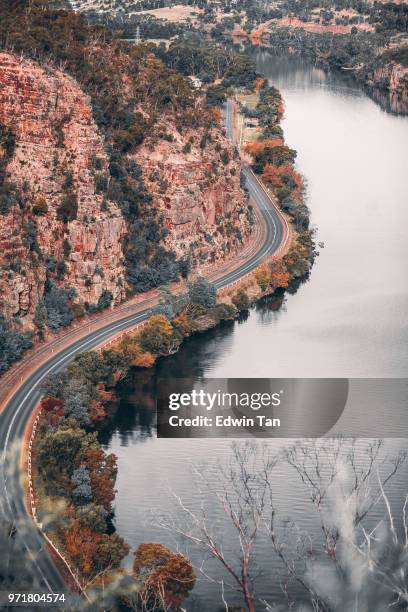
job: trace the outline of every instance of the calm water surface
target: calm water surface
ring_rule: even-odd
[[[312,221],[318,228],[318,240],[325,243],[308,282],[294,295],[288,295],[278,311],[276,300],[270,300],[253,310],[246,321],[225,326],[199,338],[188,341],[177,355],[158,364],[155,374],[196,379],[201,377],[407,377],[407,263],[408,191],[408,119],[387,114],[356,87],[337,77],[331,77],[297,59],[278,59],[262,51],[257,54],[258,69],[283,92],[286,109],[283,125],[288,145],[298,150],[298,169],[307,177],[309,205],[312,211]],[[119,469],[116,504],[116,528],[134,549],[141,542],[160,541],[174,547],[174,540],[148,522],[150,510],[174,511],[168,489],[176,491],[189,505],[199,504],[190,465],[208,461],[210,474],[215,461],[229,456],[229,442],[221,440],[156,440],[152,415],[151,374],[139,374],[124,387],[121,407],[112,428],[104,435],[107,448],[117,454]],[[277,469],[276,496],[281,516],[290,516],[317,536],[319,529],[305,491],[287,465]],[[215,612],[221,604],[218,586],[200,580],[186,608]],[[405,469],[399,473],[391,491],[392,504],[398,509],[406,490],[407,474]],[[259,593],[270,599],[280,594],[278,580],[270,574],[260,579]],[[214,507],[211,515],[218,530],[226,534],[227,547],[233,547],[233,540],[219,510]],[[258,554],[264,565],[280,570],[265,541]],[[388,440],[386,444],[387,451],[396,451],[406,444],[401,440]],[[199,563],[200,555],[190,548],[189,553],[195,563]],[[219,566],[209,564],[209,569],[219,576]],[[363,458],[366,441],[358,443]],[[274,449],[287,442],[271,441]],[[383,509],[378,508],[376,518],[382,516]]]

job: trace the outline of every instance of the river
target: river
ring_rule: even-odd
[[[198,377],[343,377],[392,378],[408,376],[407,347],[408,242],[405,235],[408,224],[407,187],[408,165],[408,118],[387,114],[351,82],[338,76],[329,75],[297,58],[277,58],[262,50],[257,52],[258,69],[280,89],[285,99],[284,129],[287,143],[298,151],[297,166],[307,180],[308,204],[312,212],[312,222],[318,229],[318,240],[324,242],[309,280],[293,295],[286,295],[282,304],[276,299],[267,300],[251,311],[248,318],[187,341],[178,354],[159,363],[153,373],[134,374],[121,389],[121,404],[113,425],[102,435],[106,448],[118,455],[118,472],[115,526],[133,549],[142,542],[160,541],[174,548],[174,539],[151,524],[150,513],[159,510],[170,514],[176,510],[168,492],[171,488],[188,504],[196,507],[200,498],[194,486],[191,465],[207,460],[210,477],[216,485],[214,461],[229,456],[230,446],[227,440],[156,440],[155,435],[151,387],[154,376]],[[305,491],[287,464],[277,468],[276,497],[282,517],[289,516],[317,535],[318,525]],[[282,598],[277,577],[280,570],[278,560],[272,560],[269,544],[259,546],[258,556],[267,572],[259,581],[258,593],[270,600]],[[187,609],[214,612],[222,608],[219,586],[200,579],[186,605]],[[406,491],[407,471],[404,467],[396,477],[390,496],[394,508],[399,509]],[[227,536],[226,548],[233,547],[233,536],[219,509],[209,510],[214,525]],[[404,447],[406,441],[395,439],[385,441],[385,450],[395,452]],[[198,550],[189,548],[188,552],[196,564],[201,559]],[[208,566],[211,575],[219,575],[219,566],[211,562]],[[368,441],[360,440],[357,445],[362,458]],[[269,443],[278,449],[288,442],[274,440]],[[239,596],[230,596],[229,601],[240,603]]]

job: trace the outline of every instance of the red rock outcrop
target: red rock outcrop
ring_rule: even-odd
[[[408,68],[394,61],[391,61],[386,63],[379,63],[373,72],[371,80],[373,85],[379,87],[388,89],[392,92],[403,93],[408,94]]]
[[[170,233],[166,241],[168,247],[176,251],[179,256],[184,256],[189,252],[195,264],[221,259],[240,248],[250,232],[246,197],[240,187],[240,161],[237,157],[233,148],[220,130],[212,129],[203,143],[204,129],[191,130],[181,136],[173,127],[170,120],[162,125],[170,134],[170,139],[153,143],[149,139],[139,148],[135,157],[142,168],[144,180],[154,197],[154,202],[163,216]]]
[[[109,175],[104,139],[93,118],[90,100],[75,80],[61,71],[6,53],[0,53],[0,126],[10,127],[15,138],[13,155],[6,167],[8,180],[13,182],[19,195],[19,204],[13,203],[6,212],[0,213],[0,311],[9,321],[18,320],[22,329],[32,329],[36,308],[44,292],[47,260],[50,266],[60,265],[60,274],[51,273],[56,285],[75,288],[77,304],[96,304],[104,291],[111,292],[116,304],[125,298],[127,286],[123,246],[127,231],[126,221],[117,205],[103,198],[96,187],[97,175]],[[168,118],[162,118],[162,123],[171,134],[170,140],[149,136],[133,155],[142,168],[143,176],[157,206],[163,214],[169,233],[165,243],[183,257],[189,252],[195,264],[220,259],[239,248],[250,232],[246,196],[240,188],[240,164],[231,146],[219,128],[211,128],[207,143],[203,146],[204,127],[180,135]],[[70,221],[61,214],[61,205],[68,197],[77,201],[77,211]]]
[[[107,164],[102,139],[92,118],[90,102],[74,80],[61,72],[41,67],[34,63],[8,54],[0,54],[0,123],[11,128],[15,137],[14,156],[7,168],[9,176],[22,194],[23,208],[14,206],[7,214],[0,217],[0,290],[2,298],[2,310],[8,319],[17,316],[24,327],[30,327],[35,310],[44,287],[45,269],[39,265],[35,253],[30,253],[25,237],[29,223],[35,221],[38,245],[43,257],[52,256],[58,261],[65,260],[66,270],[62,284],[76,288],[78,302],[96,303],[104,290],[109,290],[117,302],[123,298],[125,289],[122,247],[121,243],[126,231],[125,222],[118,208],[111,201],[105,211],[102,205],[102,196],[95,193],[95,181],[92,171],[92,160],[98,157],[103,165]],[[77,196],[78,207],[77,218],[67,223],[59,219],[57,212],[65,191],[67,181],[72,183],[70,188]],[[34,212],[39,203],[44,207],[40,214]]]

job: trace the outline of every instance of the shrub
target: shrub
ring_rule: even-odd
[[[76,192],[70,192],[63,197],[60,205],[57,210],[58,218],[65,223],[75,220],[77,218],[78,208],[78,200]]]
[[[100,173],[95,176],[95,187],[96,193],[100,194],[106,192],[108,187],[108,179],[106,175],[102,173]]]
[[[235,319],[237,311],[232,305],[221,303],[212,308],[209,314],[216,322],[231,320]]]
[[[168,355],[176,351],[180,345],[181,339],[175,335],[174,330],[171,324],[164,315],[159,314],[151,317],[140,333],[139,339],[142,349],[147,352],[157,355]]]
[[[42,197],[37,200],[33,206],[32,211],[34,215],[39,216],[45,216],[48,211],[48,206],[46,200]]]
[[[68,288],[58,288],[53,281],[48,280],[45,285],[44,302],[47,312],[48,326],[54,331],[58,331],[62,327],[68,326],[73,321],[73,312],[71,306],[71,302],[76,293],[74,289]]]
[[[93,499],[91,485],[91,480],[90,476],[89,471],[85,466],[81,466],[74,470],[71,477],[71,481],[74,487],[72,493],[73,499],[75,504],[83,506],[90,503]]]
[[[65,259],[69,258],[70,254],[72,250],[71,244],[67,238],[64,238],[63,245],[63,252]]]
[[[247,294],[244,289],[239,289],[237,293],[233,296],[231,300],[234,305],[237,309],[241,311],[244,310],[248,310],[250,307],[250,301]]]
[[[182,603],[194,586],[196,579],[191,562],[183,555],[174,553],[161,544],[141,544],[135,552],[133,570],[137,579],[142,581],[141,601],[148,603],[148,609],[154,609],[179,610]]]
[[[32,346],[32,335],[30,332],[22,333],[12,329],[10,327],[4,316],[0,314],[0,374],[6,371],[12,363],[20,359],[24,350]]]
[[[215,285],[203,277],[199,277],[197,280],[189,284],[189,297],[191,302],[205,307],[206,308],[213,308],[216,304],[217,291]]]
[[[269,285],[270,281],[270,277],[269,272],[266,266],[261,266],[255,270],[255,278],[261,290],[262,291],[266,291]]]

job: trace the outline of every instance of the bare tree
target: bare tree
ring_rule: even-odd
[[[302,442],[285,451],[284,458],[294,468],[309,492],[310,498],[320,520],[323,542],[315,542],[293,524],[291,530],[292,539],[281,533],[277,534],[273,515],[269,531],[274,550],[283,562],[288,575],[303,586],[314,611],[341,612],[345,610],[355,610],[359,612],[378,612],[391,608],[395,610],[408,610],[407,579],[408,563],[407,498],[403,508],[403,535],[398,535],[385,487],[397,472],[405,459],[405,452],[393,457],[381,456],[382,441],[368,442],[363,450],[358,451],[356,441],[337,439],[325,441]],[[371,512],[374,508],[384,516],[373,522]],[[267,609],[272,611],[276,609],[269,605]]]
[[[217,483],[211,482],[205,469],[194,469],[201,498],[201,507],[198,513],[185,505],[181,498],[174,493],[173,494],[182,512],[183,520],[178,522],[167,515],[159,516],[156,520],[161,527],[184,538],[209,553],[211,557],[220,561],[230,578],[230,582],[214,578],[207,573],[203,563],[198,569],[207,578],[214,582],[218,582],[222,588],[222,598],[227,610],[224,592],[225,586],[241,593],[249,612],[255,611],[254,585],[257,572],[255,561],[254,548],[266,520],[270,516],[272,500],[270,482],[270,476],[277,460],[265,447],[249,441],[242,444],[233,443],[230,461],[226,465],[218,464]],[[209,516],[208,509],[214,502],[218,504],[234,531],[239,554],[227,553],[222,531],[218,530]],[[227,549],[231,548],[232,543],[229,539]]]
[[[408,610],[407,582],[408,560],[408,500],[403,507],[403,534],[399,536],[385,489],[406,458],[404,453],[390,458],[383,454],[381,441],[368,441],[363,449],[353,440],[331,439],[314,441],[305,440],[286,449],[278,456],[271,454],[270,447],[253,442],[233,443],[230,460],[225,464],[218,464],[214,478],[208,467],[194,470],[201,501],[199,510],[187,506],[179,496],[173,493],[181,513],[181,519],[162,516],[155,520],[163,528],[199,547],[221,563],[230,579],[214,578],[206,569],[204,560],[198,569],[208,579],[220,585],[226,611],[225,587],[240,592],[249,612],[259,609],[274,610],[313,610],[317,612],[379,612],[387,609]],[[274,497],[275,467],[278,462],[287,462],[296,472],[303,484],[320,521],[321,535],[307,532],[291,519],[283,521],[277,511]],[[273,555],[282,562],[283,573],[279,582],[286,599],[286,604],[262,601],[256,596],[254,582],[259,573],[256,557],[256,543],[267,538],[271,541]],[[222,528],[213,521],[210,507],[215,502],[227,520]],[[230,533],[232,527],[239,554],[234,554]],[[301,586],[301,592],[293,595],[293,582]],[[373,509],[378,520],[373,524]],[[303,602],[297,607],[299,596]]]

